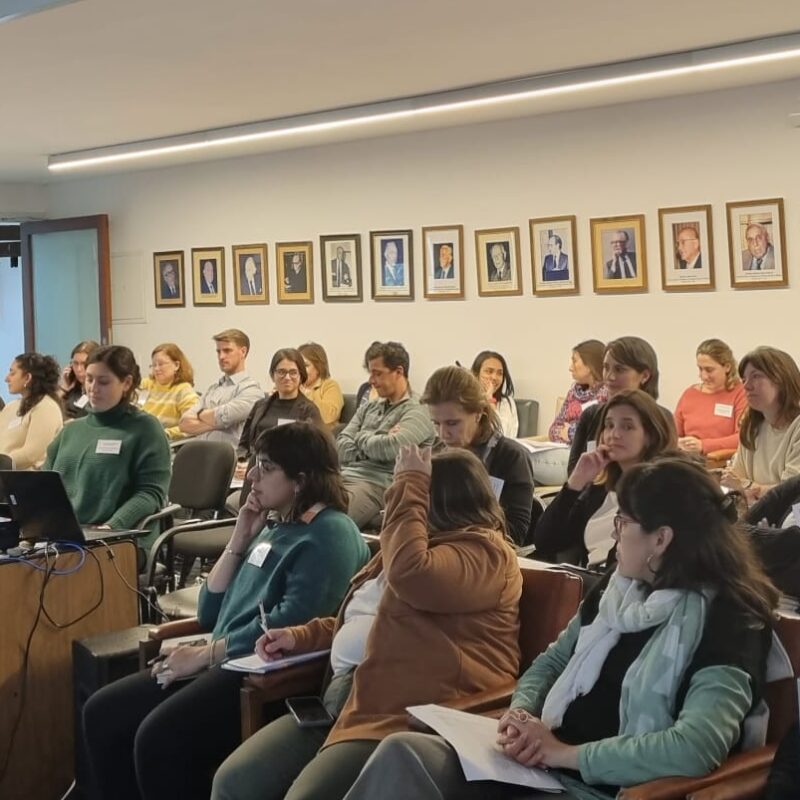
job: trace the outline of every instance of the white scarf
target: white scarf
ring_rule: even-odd
[[[702,637],[709,598],[702,593],[686,590],[657,590],[647,594],[645,583],[623,577],[616,571],[600,601],[597,616],[590,624],[582,627],[571,659],[547,695],[540,718],[551,730],[560,727],[567,708],[574,699],[591,691],[610,652],[623,634],[657,628],[624,676],[620,700],[620,734],[634,735],[666,728],[674,721],[675,696],[686,669]]]

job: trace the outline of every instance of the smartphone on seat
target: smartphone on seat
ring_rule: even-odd
[[[320,698],[311,696],[287,698],[285,702],[286,706],[299,727],[330,727],[335,721],[331,714],[327,711]]]

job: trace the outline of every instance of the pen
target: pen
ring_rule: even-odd
[[[264,633],[269,637],[269,630],[267,622],[267,616],[264,608],[263,601],[259,601],[258,605],[259,611],[260,621],[260,625]]]

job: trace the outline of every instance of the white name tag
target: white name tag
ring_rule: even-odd
[[[719,416],[721,417],[732,418],[734,409],[733,405],[720,403],[716,403],[714,407],[714,416]]]
[[[262,542],[253,549],[248,559],[248,563],[260,568],[264,562],[271,549],[271,544],[264,542]]]
[[[116,455],[120,454],[122,444],[121,440],[116,440],[100,439],[97,443],[95,453],[98,454],[111,454]]]
[[[8,424],[7,429],[11,430],[20,427],[22,421],[22,417],[16,417]]]
[[[73,403],[74,407],[82,409],[88,404],[89,400],[88,396],[84,394]]]
[[[504,480],[493,476],[489,476],[492,489],[497,499],[499,499],[504,486]]]
[[[581,409],[582,413],[584,411],[588,408],[594,406],[598,404],[598,400],[591,400],[581,404]]]
[[[587,440],[586,451],[587,453],[591,453],[595,451],[597,446],[597,444],[595,440],[589,440],[588,442]]]
[[[293,423],[297,420],[285,418],[279,418],[277,421],[277,426],[280,426]]]

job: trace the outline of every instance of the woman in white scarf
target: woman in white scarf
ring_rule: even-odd
[[[509,757],[525,765],[564,770],[559,777],[573,798],[613,797],[618,788],[672,775],[704,775],[716,767],[740,741],[743,721],[760,699],[777,593],[758,565],[747,540],[732,523],[736,518],[735,506],[702,468],[681,458],[664,458],[629,469],[619,483],[619,512],[615,521],[618,566],[615,572],[588,594],[578,613],[554,644],[520,678],[510,709],[498,723],[498,744]],[[441,738],[422,734],[400,734],[383,740],[345,800],[362,800],[379,795],[382,800],[400,800],[391,787],[419,800],[505,797],[504,788],[466,783],[453,750]]]

